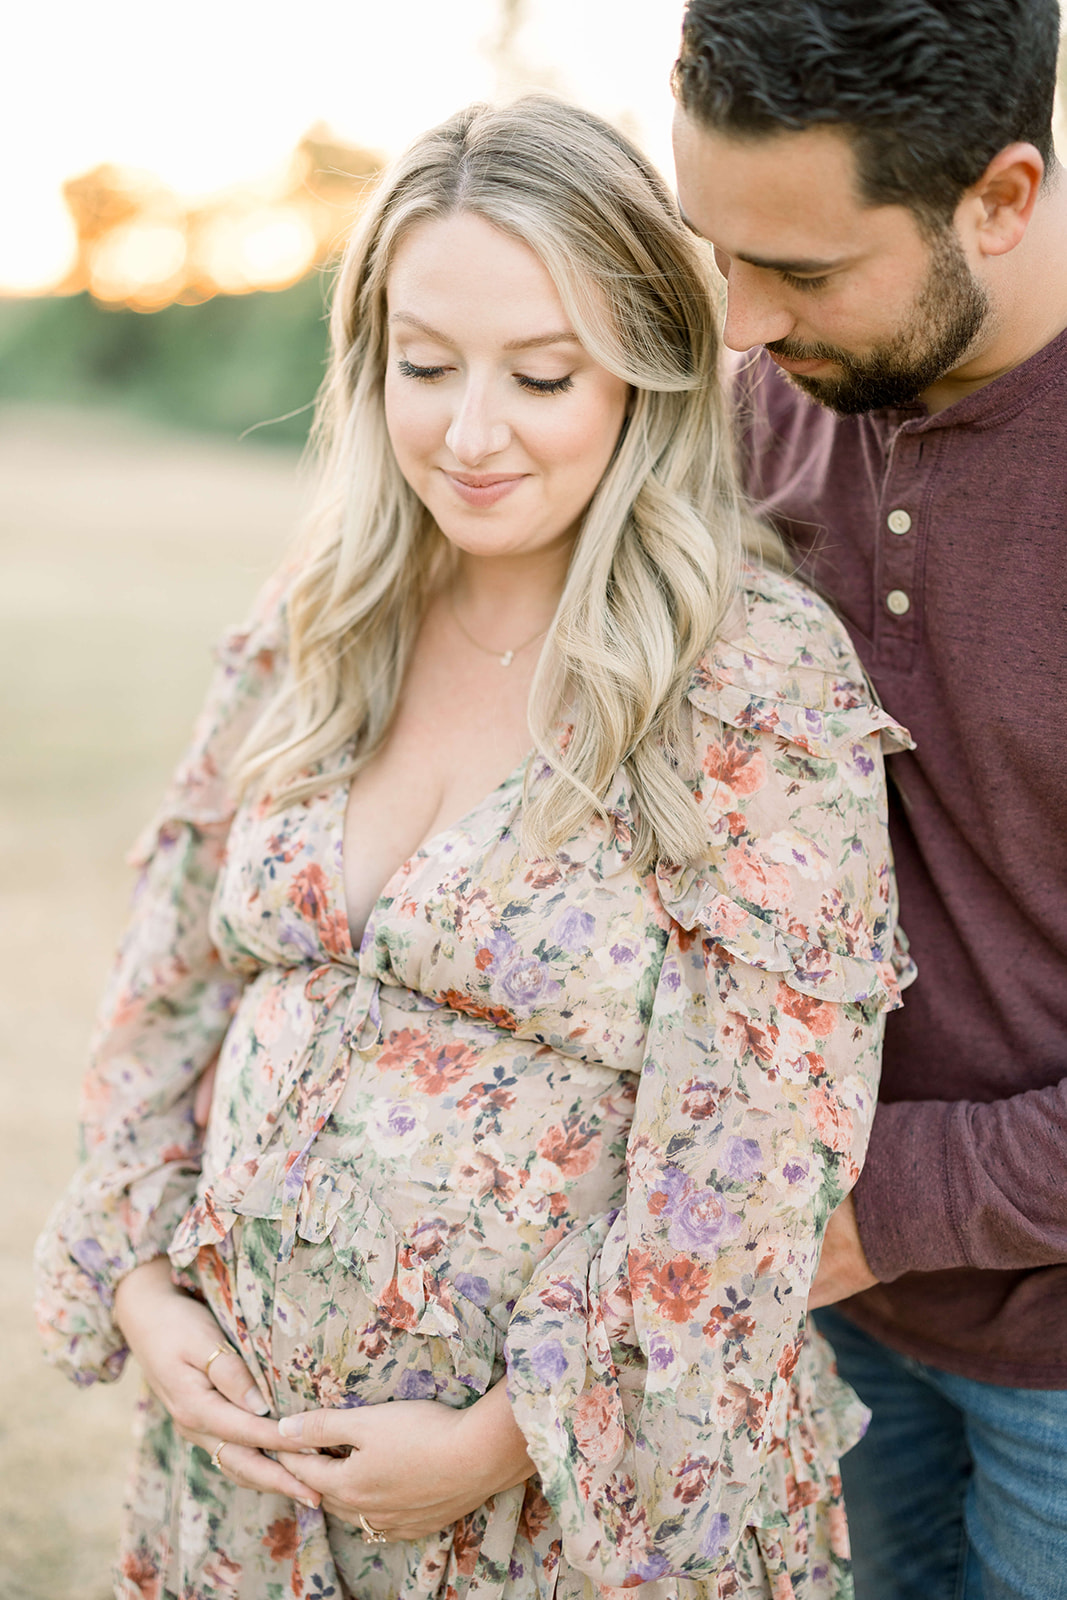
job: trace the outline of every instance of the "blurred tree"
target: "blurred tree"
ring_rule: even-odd
[[[215,297],[199,305],[171,305],[150,315],[101,307],[87,294],[0,302],[0,400],[132,409],[163,422],[236,436],[253,427],[257,442],[299,444],[305,439],[311,416],[310,406],[324,371],[327,341],[325,321],[329,276],[317,270],[284,292]]]

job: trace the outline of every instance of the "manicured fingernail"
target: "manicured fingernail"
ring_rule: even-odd
[[[244,1404],[247,1409],[260,1416],[266,1415],[270,1409],[268,1402],[264,1399],[257,1389],[253,1387],[244,1395]]]
[[[279,1430],[285,1438],[298,1438],[302,1435],[303,1427],[303,1416],[298,1414],[282,1418],[279,1423]]]
[[[317,1509],[317,1502],[309,1499],[300,1499],[299,1503],[309,1510],[313,1510]]]

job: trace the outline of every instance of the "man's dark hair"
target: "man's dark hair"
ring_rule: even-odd
[[[836,123],[854,139],[861,192],[869,204],[903,204],[936,228],[949,221],[963,192],[978,180],[997,151],[1018,140],[1034,144],[1049,167],[1052,159],[1052,118],[1061,14],[1057,0],[689,0],[673,82],[679,102],[695,122],[743,138]]]

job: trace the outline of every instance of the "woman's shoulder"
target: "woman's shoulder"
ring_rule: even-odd
[[[244,674],[270,679],[277,676],[285,661],[288,645],[287,598],[292,575],[286,568],[272,574],[260,589],[246,618],[241,623],[225,629],[215,647],[215,659],[225,679]]]
[[[769,567],[746,565],[742,570],[737,604],[714,648],[715,653],[728,656],[738,651],[780,664],[785,671],[796,668],[863,679],[863,670],[845,625],[825,600],[797,577]]]
[[[908,735],[881,707],[846,628],[828,603],[798,579],[777,570],[746,565],[733,606],[718,634],[696,667],[687,695],[696,708],[717,721],[789,738],[818,754],[825,745],[880,729],[886,749],[906,748],[912,744]]]

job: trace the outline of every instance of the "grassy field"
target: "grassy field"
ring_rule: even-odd
[[[92,1015],[119,928],[131,880],[122,858],[182,746],[209,672],[208,647],[224,625],[239,618],[296,524],[302,493],[292,452],[164,433],[133,421],[83,412],[6,407],[0,411],[0,1062],[5,1120],[5,1200],[0,1217],[0,1600],[107,1600],[136,1377],[78,1392],[40,1358],[30,1311],[30,1255],[33,1239],[73,1165],[78,1087]]]

